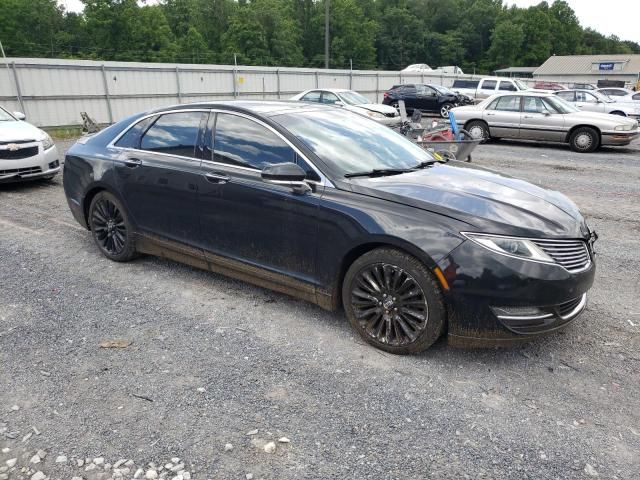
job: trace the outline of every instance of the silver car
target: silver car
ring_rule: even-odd
[[[553,94],[520,92],[493,96],[477,105],[458,107],[452,109],[459,124],[475,138],[503,138],[535,140],[569,143],[572,149],[578,152],[592,152],[601,145],[627,145],[639,134],[637,121],[620,116],[582,111]]]
[[[640,119],[640,103],[626,102],[620,99],[615,101],[606,95],[597,91],[590,91],[578,89],[566,90],[554,92],[554,94],[566,101],[573,104],[580,109],[585,111],[605,113],[630,117],[636,119]]]

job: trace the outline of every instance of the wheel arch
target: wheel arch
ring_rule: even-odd
[[[334,285],[333,300],[334,309],[338,309],[342,304],[342,290],[344,279],[348,270],[355,261],[363,255],[377,248],[394,248],[415,257],[423,263],[431,271],[437,267],[437,263],[425,251],[414,245],[401,239],[393,237],[382,236],[372,238],[365,241],[354,246],[343,255]]]
[[[627,117],[629,116],[624,111],[620,110],[614,110],[610,112],[609,113],[609,114],[622,116]]]
[[[593,125],[587,124],[580,124],[573,126],[567,133],[567,135],[565,139],[565,142],[569,142],[573,133],[578,129],[581,128],[590,128],[596,131],[598,135],[600,143],[602,139],[602,134],[600,129],[597,127]]]
[[[121,197],[116,190],[112,188],[108,185],[103,183],[97,183],[90,186],[90,187],[85,194],[82,201],[82,211],[84,216],[84,220],[87,228],[89,231],[91,229],[89,219],[89,210],[93,199],[99,192],[106,191],[113,195],[117,198],[124,204]]]
[[[489,126],[487,122],[487,121],[481,118],[474,118],[467,120],[464,124],[464,129],[467,130],[468,125],[472,123],[473,122],[480,122],[486,125],[486,126],[489,130]]]

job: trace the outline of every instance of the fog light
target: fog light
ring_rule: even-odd
[[[51,169],[55,168],[59,166],[59,160],[55,160],[54,162],[50,162],[49,165],[48,163],[49,169]]]
[[[520,319],[524,320],[539,319],[547,318],[553,316],[553,313],[546,312],[537,307],[491,307],[493,312],[498,318],[503,319],[516,320]]]

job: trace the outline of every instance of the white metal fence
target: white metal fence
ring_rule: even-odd
[[[388,71],[362,71],[214,65],[105,62],[78,60],[9,58],[6,64],[0,63],[0,104],[12,111],[23,111],[31,123],[40,126],[68,126],[81,124],[80,112],[87,112],[97,123],[111,123],[137,112],[172,104],[225,99],[286,99],[303,90],[315,88],[351,88],[376,101],[381,102],[383,92],[398,83],[433,83],[450,87],[456,78],[480,78],[469,75],[455,75],[422,73],[412,74]]]

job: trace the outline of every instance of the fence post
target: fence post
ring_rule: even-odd
[[[101,66],[105,96],[106,101],[108,110],[109,118],[109,123],[113,123],[113,115],[108,86],[105,67],[103,63]]]
[[[379,90],[380,92],[379,83],[379,73],[377,70],[376,75],[376,103],[379,103]]]
[[[424,84],[424,72],[421,72],[421,83]]]
[[[315,87],[316,89],[319,88],[319,83],[318,72],[316,69],[315,74]]]
[[[353,73],[353,68],[352,59],[350,59],[350,64],[349,81],[349,88],[351,91],[352,87]]]
[[[263,100],[266,99],[266,89],[265,78],[263,74],[262,79],[262,96]]]
[[[280,79],[280,70],[278,69],[276,69],[277,83],[277,98],[279,99],[281,98]]]
[[[176,64],[175,70],[176,76],[176,81],[177,93],[178,103],[182,103],[182,98],[180,81],[179,72],[179,68]]]
[[[22,96],[22,95],[19,81],[15,64],[12,60],[11,64],[13,71],[14,80],[16,85],[16,90],[21,110],[22,108],[22,113],[27,114]]]

